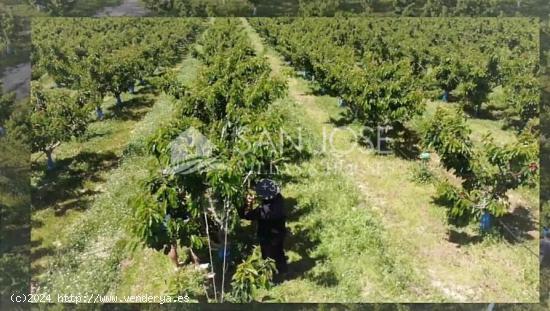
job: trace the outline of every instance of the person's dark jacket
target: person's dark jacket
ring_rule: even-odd
[[[245,212],[245,206],[239,210],[240,217],[249,220],[258,222],[257,229],[257,233],[260,244],[271,244],[277,241],[282,241],[286,234],[286,212],[284,208],[284,201],[282,195],[278,194],[274,199],[266,201],[262,201],[260,207]]]

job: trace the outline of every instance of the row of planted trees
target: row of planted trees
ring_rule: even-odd
[[[538,65],[537,24],[530,20],[494,20],[486,19],[474,21],[462,19],[449,20],[441,19],[432,20],[428,23],[413,19],[406,20],[386,19],[369,20],[352,18],[318,19],[281,18],[253,20],[260,33],[296,68],[314,78],[325,91],[343,99],[358,118],[368,124],[402,122],[423,111],[418,91],[422,91],[425,97],[442,98],[446,101],[457,101],[474,114],[479,115],[484,105],[493,115],[505,118],[509,124],[521,129],[531,119],[538,115],[538,84],[537,75]],[[501,91],[502,96],[490,104],[487,98],[497,86]]]
[[[210,0],[206,1],[196,0],[143,0],[147,8],[162,15],[179,16],[187,16],[191,17],[198,16],[218,16],[222,17],[227,16],[244,16],[255,15],[260,0]]]
[[[435,151],[440,157],[444,166],[463,180],[458,184],[447,181],[440,183],[438,196],[448,208],[448,218],[457,224],[465,224],[480,218],[483,210],[497,217],[505,214],[508,208],[507,192],[522,185],[537,184],[538,168],[538,140],[539,87],[537,77],[537,65],[536,22],[527,19],[501,20],[442,20],[434,19],[427,23],[422,20],[410,20],[338,18],[332,19],[298,18],[280,18],[276,19],[253,19],[252,23],[264,38],[300,73],[320,87],[321,91],[338,97],[352,118],[371,128],[390,126],[394,128],[394,142],[403,142],[395,135],[404,134],[421,137],[418,147]],[[483,107],[490,116],[502,118],[518,133],[516,141],[504,146],[487,136],[481,146],[474,146],[470,138],[471,130],[467,125],[463,110],[478,118]],[[430,98],[459,103],[457,113],[450,108],[440,108],[423,128],[412,128],[409,121],[426,113],[425,99]],[[487,99],[500,89],[501,95],[493,104]]]
[[[54,16],[62,16],[67,13],[77,5],[79,5],[76,0],[27,0],[28,3],[38,11],[46,12]]]
[[[16,39],[17,31],[17,27],[13,13],[11,9],[0,3],[0,56],[11,53],[13,44]]]
[[[157,161],[144,185],[144,192],[131,203],[136,213],[130,227],[146,245],[159,250],[165,248],[177,265],[181,265],[177,255],[178,244],[186,246],[195,260],[194,250],[208,250],[211,267],[214,278],[209,287],[217,300],[250,301],[255,287],[267,285],[273,271],[273,265],[258,258],[258,252],[253,252],[250,258],[236,267],[240,260],[249,257],[250,249],[246,244],[232,241],[241,229],[236,209],[243,205],[248,183],[261,176],[262,172],[270,172],[274,163],[279,165],[301,156],[301,151],[290,148],[290,140],[280,141],[281,129],[285,127],[284,116],[274,103],[286,93],[286,82],[273,76],[266,60],[256,55],[239,20],[223,19],[214,21],[200,41],[195,53],[203,65],[196,80],[189,86],[184,86],[169,74],[160,85],[168,93],[174,96],[177,102],[177,111],[171,124],[161,129],[148,140],[149,151]],[[223,295],[229,284],[229,275],[234,271],[231,295]],[[293,133],[292,129],[287,128],[285,133]]]
[[[18,122],[20,126],[29,128],[24,138],[30,144],[33,152],[44,152],[47,156],[49,169],[53,167],[52,153],[60,143],[82,135],[92,120],[92,111],[95,111],[97,119],[102,120],[104,115],[102,108],[104,96],[111,95],[116,98],[116,108],[120,109],[123,104],[122,93],[133,92],[136,84],[147,84],[146,80],[175,64],[203,27],[205,21],[198,19],[180,20],[123,18],[109,21],[83,19],[37,19],[33,21],[33,52],[32,56],[33,78],[31,85],[31,97],[30,114]],[[41,79],[44,75],[54,81],[56,87],[45,87]]]
[[[455,16],[466,17],[489,16],[493,17],[504,15],[514,16],[520,12],[528,12],[532,14],[529,10],[536,7],[541,9],[540,15],[545,16],[544,12],[548,12],[548,4],[543,0],[313,0],[281,1],[280,7],[261,0],[211,0],[207,1],[191,0],[144,0],[147,7],[155,12],[163,14],[182,16],[254,16],[258,7],[262,8],[262,14],[269,16],[282,16],[286,15],[303,16],[316,16],[359,15],[380,14],[394,16],[448,17]],[[288,8],[296,10],[291,13]]]

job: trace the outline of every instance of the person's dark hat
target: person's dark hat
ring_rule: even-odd
[[[259,197],[264,200],[270,200],[274,198],[278,195],[280,191],[279,187],[273,180],[267,179],[262,179],[255,185],[255,189],[258,196]]]

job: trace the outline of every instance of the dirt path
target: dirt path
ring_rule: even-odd
[[[443,209],[435,205],[432,198],[435,192],[435,186],[420,185],[410,180],[410,171],[416,162],[402,159],[393,155],[385,156],[376,155],[356,145],[356,139],[348,129],[340,130],[329,120],[337,104],[337,99],[326,96],[313,96],[307,82],[301,78],[289,77],[289,96],[303,107],[305,112],[310,119],[324,129],[339,132],[333,144],[339,147],[331,151],[330,158],[343,163],[343,167],[350,167],[349,171],[345,172],[355,183],[373,211],[379,215],[391,238],[393,248],[398,249],[410,259],[416,272],[430,288],[431,293],[419,293],[419,299],[442,295],[445,301],[456,302],[485,302],[489,301],[526,302],[538,301],[538,286],[535,278],[538,273],[538,261],[522,247],[502,243],[488,244],[468,244],[451,243]],[[280,73],[288,68],[277,53],[264,46],[258,35],[245,21],[252,41],[257,51],[268,59],[274,71]],[[340,154],[338,150],[351,150]]]
[[[139,0],[124,0],[120,5],[112,7],[105,7],[98,11],[95,15],[97,17],[103,17],[110,16],[114,17],[125,16],[144,16],[149,15],[150,11],[144,7],[143,3]]]
[[[29,96],[30,88],[31,67],[30,63],[23,63],[13,67],[8,67],[2,74],[1,78],[4,92],[15,92],[18,100],[25,98]]]

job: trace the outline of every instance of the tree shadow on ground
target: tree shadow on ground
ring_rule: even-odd
[[[85,142],[94,139],[98,139],[106,136],[107,135],[111,134],[111,131],[97,132],[99,131],[88,131],[90,130],[86,131],[84,135],[78,138],[79,143],[80,142]]]
[[[353,115],[350,111],[346,109],[346,110],[339,112],[338,116],[336,117],[330,117],[329,122],[330,123],[337,127],[349,126],[350,125],[355,121],[355,119]]]
[[[280,281],[296,279],[297,278],[304,275],[314,267],[319,260],[323,260],[323,258],[311,256],[311,253],[319,243],[318,239],[311,230],[300,225],[299,220],[312,211],[314,204],[309,204],[299,205],[296,199],[292,198],[285,198],[285,205],[287,212],[287,220],[290,225],[291,230],[289,230],[285,243],[285,250],[295,252],[301,259],[288,263],[288,271],[283,280]]]
[[[538,224],[535,220],[530,209],[523,206],[517,206],[512,213],[507,214],[500,219],[500,224],[503,228],[501,230],[505,239],[510,243],[520,243],[526,240],[532,240],[538,237],[539,228]],[[532,232],[536,232],[534,237]]]
[[[363,129],[362,135],[357,143],[362,147],[376,150],[379,155],[395,155],[395,156],[405,160],[417,160],[420,153],[419,145],[421,141],[417,132],[405,126],[399,125],[395,125],[387,130],[365,127]]]
[[[493,222],[493,230],[498,233],[498,235],[505,239],[508,243],[513,244],[521,243],[527,240],[532,240],[537,238],[538,230],[538,223],[534,221],[533,216],[530,210],[522,206],[519,206],[511,213],[505,215]],[[449,242],[457,244],[460,246],[477,244],[483,241],[483,234],[471,234],[453,229],[450,229],[448,238]]]
[[[501,120],[503,116],[499,116],[499,114],[494,112],[494,108],[492,110],[490,106],[483,105],[477,112],[473,107],[466,105],[464,105],[464,112],[465,112],[471,117],[477,119],[496,121]]]
[[[122,103],[120,107],[113,105],[107,109],[109,118],[117,120],[128,121],[137,121],[142,119],[146,114],[144,110],[153,106],[154,100],[147,96],[138,96],[140,97],[135,97]]]
[[[148,94],[159,95],[160,93],[159,91],[153,84],[149,83],[146,82],[145,84],[141,85],[139,85],[139,89],[137,89],[134,93],[134,95],[144,95]]]
[[[420,152],[419,147],[421,140],[417,132],[405,126],[395,126],[389,133],[389,138],[392,139],[391,144],[391,148],[394,154],[399,157],[406,160],[413,160],[418,159]]]
[[[297,0],[288,0],[276,1],[260,0],[257,6],[257,16],[261,17],[280,16],[294,15],[298,12],[299,4]]]
[[[0,240],[0,252],[3,253],[11,251],[18,248],[25,247],[30,239],[30,229],[28,223],[19,223],[17,224],[13,222],[9,223],[6,222],[6,219],[2,219],[3,221],[3,226],[0,230],[1,239]],[[4,207],[0,205],[0,207]]]
[[[448,232],[448,241],[454,244],[458,244],[458,247],[465,245],[470,245],[477,244],[483,241],[483,239],[481,235],[471,235],[465,232],[456,230],[451,228]]]
[[[310,90],[306,92],[306,95],[320,96],[324,96],[339,97],[339,93],[324,88],[318,84],[314,83],[310,86]],[[312,82],[310,80],[305,78],[304,79],[302,75],[297,74],[298,77],[301,77],[308,82]]]
[[[31,268],[31,275],[38,275],[42,273],[47,268],[43,265],[37,264],[36,262],[44,257],[48,257],[54,255],[55,251],[52,246],[43,246],[43,238],[38,240],[32,240],[30,244],[31,248],[31,252],[30,257],[32,263]]]
[[[97,153],[93,152],[82,152],[75,156],[67,158],[57,161],[56,168],[52,171],[47,171],[37,184],[33,189],[31,194],[33,209],[38,210],[54,206],[56,216],[64,215],[67,210],[72,209],[85,209],[87,205],[89,197],[99,192],[94,189],[90,189],[85,187],[86,182],[100,182],[105,180],[101,174],[118,166],[119,158],[114,152]],[[33,170],[44,170],[43,164],[41,165],[33,164]]]

